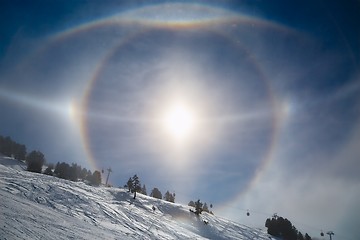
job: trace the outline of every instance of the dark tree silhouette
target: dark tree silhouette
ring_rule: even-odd
[[[78,181],[81,171],[81,167],[79,166],[75,163],[74,162],[71,166],[71,168],[69,165],[68,172],[69,170],[68,176],[69,174],[69,180],[74,181]]]
[[[195,203],[195,214],[199,215],[200,214],[202,213],[203,209],[203,203],[199,201],[201,200],[199,198]]]
[[[142,193],[144,189],[141,186],[141,184],[138,176],[137,175],[136,173],[133,177],[130,177],[126,184],[125,183],[124,187],[128,188],[129,192],[136,193],[134,192],[138,192]],[[145,191],[146,193],[146,189],[145,187]]]
[[[1,135],[0,140],[0,152],[6,156],[10,157],[12,154],[12,148],[13,142],[11,138],[7,136],[8,137],[2,137]]]
[[[0,136],[0,153],[4,154],[6,156],[10,157],[14,157],[15,159],[24,160],[26,159],[26,154],[27,154],[26,150],[26,146],[18,143],[14,141],[9,137],[6,137]]]
[[[89,182],[90,184],[92,181],[92,176],[93,176],[90,170],[88,170],[87,175],[85,180]]]
[[[101,183],[101,175],[100,171],[96,170],[96,172],[95,170],[92,176],[91,184],[95,186],[99,186]]]
[[[24,145],[19,144],[15,143],[13,145],[13,149],[11,150],[13,150],[12,154],[15,159],[24,160],[26,159],[26,146]]]
[[[141,192],[141,184],[138,176],[135,174],[132,179],[133,184],[133,188],[132,191],[135,192]]]
[[[71,166],[67,163],[63,162],[62,163],[58,162],[55,167],[54,172],[54,176],[68,180],[74,181],[78,181],[79,179],[85,181],[85,180],[90,184],[94,184],[94,180],[93,175],[90,170],[88,170],[85,168],[83,168],[75,163],[72,163]]]
[[[302,233],[297,230],[295,226],[293,226],[291,222],[287,219],[282,217],[274,216],[272,219],[268,218],[265,223],[265,227],[269,228],[268,229],[267,231],[270,235],[278,237],[282,237],[283,239],[290,240],[304,240]],[[305,238],[307,240],[311,240],[310,236],[306,233]]]
[[[80,173],[79,177],[80,179],[85,180],[87,176],[87,169],[85,168],[83,168]]]
[[[188,206],[195,207],[195,202],[191,200],[188,204]]]
[[[133,181],[131,177],[130,176],[129,180],[128,180],[126,185],[125,185],[128,189],[129,192],[132,192],[133,188]]]
[[[54,174],[56,176],[60,178],[69,180],[70,178],[70,166],[69,164],[64,162],[60,163],[58,162],[55,167]]]
[[[44,154],[39,151],[32,151],[32,152],[28,154],[26,158],[27,166],[27,170],[33,172],[41,173],[43,164],[45,163],[45,159]]]

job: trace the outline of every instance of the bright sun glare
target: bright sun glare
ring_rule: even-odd
[[[185,104],[178,103],[173,105],[169,108],[169,109],[165,114],[163,119],[163,123],[164,127],[168,134],[173,138],[178,141],[186,139],[193,133],[196,124],[195,123],[195,116],[191,109],[184,105]]]

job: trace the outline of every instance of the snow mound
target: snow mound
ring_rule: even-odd
[[[7,160],[2,158],[0,166],[0,239],[145,239],[269,239],[269,235],[259,230],[247,227],[243,225],[205,213],[197,216],[189,211],[189,207],[160,200],[140,194],[135,199],[124,189],[89,186],[81,182],[73,182],[46,175],[21,171],[11,164],[7,164]]]

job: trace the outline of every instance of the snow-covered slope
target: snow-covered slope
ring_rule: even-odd
[[[204,213],[199,217],[189,211],[189,207],[178,204],[174,204],[139,194],[135,201],[125,189],[98,187],[92,187],[80,182],[73,182],[45,175],[24,171],[21,166],[17,167],[9,161],[17,161],[0,157],[0,239],[205,239],[269,239],[269,236],[265,233],[228,220]],[[206,218],[209,224],[203,224]],[[156,210],[151,209],[155,206]]]
[[[23,161],[15,159],[8,157],[5,156],[0,153],[0,165],[4,165],[14,169],[21,170],[26,170],[27,166],[26,165]]]

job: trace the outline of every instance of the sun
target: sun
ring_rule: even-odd
[[[176,103],[171,105],[164,115],[163,120],[163,126],[166,131],[173,139],[178,141],[182,141],[189,138],[193,133],[195,129],[196,122],[196,118],[194,112],[189,107],[182,103]]]

